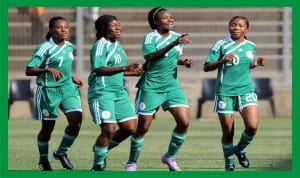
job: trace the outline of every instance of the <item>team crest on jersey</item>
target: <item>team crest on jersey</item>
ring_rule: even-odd
[[[107,111],[104,111],[101,113],[101,117],[104,119],[109,119],[111,117],[111,113],[110,112],[106,110]]]
[[[44,109],[43,109],[42,111],[43,115],[47,117],[51,115],[49,113],[48,110]]]
[[[249,59],[253,59],[254,57],[253,53],[251,51],[247,51],[246,54],[246,55]]]
[[[140,111],[141,110],[144,110],[146,108],[146,104],[143,102],[141,102],[139,106]]]
[[[73,53],[71,52],[69,52],[69,57],[72,59],[74,59]]]
[[[226,105],[226,102],[222,101],[219,101],[218,103],[218,107],[221,109],[225,109]]]

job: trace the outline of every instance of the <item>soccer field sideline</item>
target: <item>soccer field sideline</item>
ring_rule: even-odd
[[[247,155],[250,160],[250,169],[245,169],[238,165],[236,158],[236,171],[285,170],[291,170],[292,166],[292,127],[290,118],[279,118],[275,119],[269,118],[261,118],[259,129],[253,143],[246,149]],[[220,140],[221,132],[218,119],[192,119],[186,142],[178,153],[177,158],[178,163],[184,171],[224,171],[224,163]],[[23,120],[8,120],[8,170],[37,170],[38,152],[36,144],[36,135],[40,128],[40,121],[21,119]],[[175,124],[174,119],[159,119],[154,120],[149,132],[145,138],[145,143],[138,162],[138,171],[168,171],[167,167],[160,162],[160,158],[167,148],[170,137],[171,131]],[[100,130],[99,126],[94,125],[90,119],[84,119],[82,128],[78,138],[68,153],[69,157],[72,161],[74,166],[74,171],[87,171],[91,168],[93,157],[92,146]],[[110,152],[107,159],[107,167],[106,171],[123,171],[129,154],[129,139],[128,139]],[[63,170],[59,162],[52,157],[52,153],[59,143],[66,123],[66,119],[60,119],[57,123],[53,133],[49,150],[49,158],[54,170]],[[243,124],[240,118],[236,118],[235,144],[238,140],[243,128]]]

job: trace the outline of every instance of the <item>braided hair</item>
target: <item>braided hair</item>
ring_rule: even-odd
[[[151,28],[152,30],[153,28],[153,30],[157,28],[157,27],[154,22],[157,18],[157,14],[161,11],[166,10],[165,8],[160,7],[157,7],[153,8],[153,9],[149,11],[148,16],[148,22]]]
[[[49,40],[53,35],[50,31],[51,28],[52,30],[55,26],[55,24],[58,20],[62,20],[67,21],[64,17],[59,16],[56,16],[52,17],[49,21],[49,31],[47,33],[45,38],[49,41]]]
[[[110,33],[109,27],[109,23],[115,20],[118,20],[116,16],[110,15],[103,15],[99,17],[98,18],[95,22],[96,36],[96,38],[97,40],[101,38],[106,36],[106,35]]]

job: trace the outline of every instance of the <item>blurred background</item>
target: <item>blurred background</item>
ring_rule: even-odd
[[[188,33],[193,43],[185,47],[182,55],[194,59],[195,65],[190,69],[179,67],[179,75],[182,86],[189,100],[191,112],[191,118],[195,118],[198,107],[197,101],[201,96],[203,79],[216,77],[217,71],[205,73],[202,68],[210,46],[218,40],[230,36],[227,28],[229,20],[234,16],[244,16],[248,18],[250,22],[250,26],[247,38],[257,44],[257,52],[256,57],[261,56],[268,58],[268,66],[264,67],[258,67],[251,71],[253,77],[266,77],[271,79],[271,84],[277,117],[291,117],[292,107],[292,93],[291,48],[292,44],[291,40],[292,36],[291,30],[292,22],[291,16],[292,12],[292,8],[179,8],[170,8],[166,7],[173,15],[175,19],[175,31],[182,33]],[[151,30],[148,24],[147,14],[152,8],[138,8],[124,7],[120,8],[98,7],[79,7],[75,8],[45,7],[22,7],[14,8],[12,7],[8,9],[9,18],[8,21],[9,44],[8,49],[8,89],[10,86],[10,81],[16,79],[31,79],[33,88],[35,89],[35,77],[25,77],[25,68],[27,63],[31,57],[33,51],[39,43],[43,41],[48,30],[48,22],[51,17],[59,15],[64,17],[70,21],[71,29],[70,41],[75,45],[75,56],[74,73],[84,81],[84,86],[81,90],[84,118],[91,119],[87,102],[87,80],[90,69],[89,58],[89,50],[95,39],[94,21],[100,14],[111,14],[117,16],[123,28],[122,36],[120,40],[127,54],[129,59],[128,63],[143,63],[141,48],[142,39],[145,34]],[[10,114],[10,119],[17,119],[32,118],[30,110],[30,105],[25,101],[15,102],[11,105]],[[212,112],[213,104],[212,100],[203,104],[202,113],[201,118],[217,118],[216,114]],[[126,77],[126,85],[133,102],[135,97],[137,77]],[[260,100],[259,110],[262,117],[272,117],[271,108],[267,100]],[[170,117],[169,113],[160,110],[156,117]]]

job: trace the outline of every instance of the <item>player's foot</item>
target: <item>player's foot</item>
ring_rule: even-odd
[[[106,167],[106,163],[107,165],[106,157],[104,160],[104,163],[103,167],[100,168],[104,170]],[[95,152],[95,146],[94,144],[92,148],[93,152]],[[92,167],[92,169],[93,169],[93,168]]]
[[[247,158],[244,151],[239,151],[241,152],[236,151],[235,147],[233,150],[234,150],[234,153],[237,157],[239,161],[239,163],[242,167],[247,168],[250,166],[249,160]]]
[[[167,165],[168,165],[170,171],[181,171],[180,167],[178,166],[175,158],[169,158],[165,156],[167,155],[163,155],[161,159],[162,163],[166,164]]]
[[[57,154],[56,154],[55,150],[53,153],[53,157],[57,160],[59,160],[64,168],[69,169],[73,169],[73,166],[71,162],[68,158],[67,154],[65,153],[61,155]]]
[[[127,163],[125,166],[125,171],[136,171],[137,167],[137,164],[135,163]]]
[[[99,165],[94,165],[91,169],[91,171],[104,171],[104,167],[102,167]]]
[[[233,164],[228,164],[230,165],[225,165],[225,171],[234,171],[235,167],[235,165]]]
[[[39,170],[42,171],[52,171],[52,168],[48,160],[42,160],[44,161],[40,161],[38,164]]]

